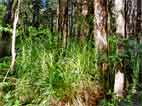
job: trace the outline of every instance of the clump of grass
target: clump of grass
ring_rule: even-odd
[[[59,35],[53,35],[49,32],[51,31],[46,31],[46,32],[40,28],[36,30],[31,28],[29,29],[33,31],[30,32],[30,36],[25,39],[22,38],[20,43],[18,42],[19,43],[17,47],[19,48],[18,50],[16,64],[16,71],[15,75],[17,79],[18,80],[16,84],[15,89],[11,94],[19,103],[24,104],[34,104],[41,105],[50,103],[51,99],[51,98],[55,98],[60,101],[64,100],[65,97],[67,97],[69,101],[73,99],[78,91],[79,91],[81,81],[82,82],[93,82],[95,87],[95,81],[94,83],[95,76],[97,80],[97,71],[96,64],[96,60],[95,49],[92,49],[90,45],[92,45],[91,43],[87,43],[82,45],[79,45],[78,41],[74,40],[68,42],[72,42],[71,44],[69,43],[66,48],[60,48],[58,45],[57,40],[57,36]]]

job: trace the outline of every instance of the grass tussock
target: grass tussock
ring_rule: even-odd
[[[1,99],[4,104],[11,105],[16,105],[34,104],[40,106],[47,106],[52,104],[51,101],[55,101],[61,102],[65,101],[65,103],[71,103],[72,105],[74,100],[75,102],[75,98],[79,98],[83,101],[85,95],[89,97],[91,93],[90,94],[86,88],[85,89],[86,84],[81,84],[82,82],[86,82],[89,86],[90,84],[88,83],[93,83],[94,87],[96,86],[96,82],[93,80],[98,78],[97,73],[96,75],[94,74],[99,72],[97,72],[96,61],[96,53],[95,49],[96,48],[92,49],[93,45],[90,41],[86,44],[80,45],[78,41],[74,40],[72,40],[68,43],[67,48],[63,48],[59,46],[61,44],[57,43],[57,39],[58,40],[57,36],[59,35],[55,34],[51,34],[50,31],[46,30],[46,32],[43,30],[39,29],[37,30],[33,28],[29,28],[31,36],[25,39],[20,37],[20,36],[16,39],[18,39],[17,45],[17,49],[16,68],[14,72],[10,72],[9,76],[7,77],[14,77],[16,80],[15,84],[12,89],[10,87],[8,92],[4,90],[5,93]],[[13,83],[12,81],[7,79],[5,83]],[[95,92],[92,96],[92,97],[96,95]],[[86,100],[85,99],[86,103],[84,102],[86,104],[88,100]],[[55,99],[51,100],[51,98]],[[87,94],[83,93],[86,92]],[[2,84],[4,84],[3,81]],[[91,92],[94,90],[90,91]]]

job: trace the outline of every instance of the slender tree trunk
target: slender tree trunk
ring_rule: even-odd
[[[39,0],[33,0],[33,11],[34,9],[33,15],[32,24],[36,27],[40,26],[39,25],[39,2],[40,4]]]
[[[13,19],[13,14],[14,14],[12,10],[13,10],[13,6],[14,0],[8,0],[7,3],[7,10],[3,20],[3,27],[7,27],[8,23],[10,25],[12,25]],[[8,41],[10,38],[10,33],[5,31],[3,31],[2,34],[2,40],[4,41]],[[15,1],[16,1],[17,0],[15,0]]]
[[[88,10],[87,21],[89,22],[87,22],[89,25],[89,30],[88,34],[90,39],[93,40],[94,36],[94,31],[93,33],[94,29],[94,24],[92,16],[94,16],[94,5],[93,4],[94,0],[89,0],[88,3]]]
[[[102,50],[108,49],[107,48],[108,45],[107,40],[107,0],[94,0],[94,11],[95,9],[94,13],[95,17],[94,23],[95,27],[93,28],[95,28],[94,30],[95,34],[94,32],[95,36],[96,44],[97,49]]]
[[[142,0],[137,0],[137,14],[136,27],[137,38],[139,42],[140,42],[139,38],[142,36],[139,37],[140,33],[142,33]]]
[[[115,29],[116,27],[114,14],[112,10],[113,10],[113,6],[115,1],[113,0],[108,0],[108,31],[109,35],[111,35],[115,33]]]
[[[73,36],[74,34],[75,36],[76,26],[75,24],[76,22],[75,9],[76,9],[75,4],[77,4],[73,1],[75,0],[71,0],[72,2],[72,11],[71,18],[71,22],[72,30],[71,28],[72,32],[71,30]]]
[[[81,0],[76,0],[76,11],[75,12],[76,16],[76,20],[75,18],[76,22],[76,34],[79,39],[81,35],[81,27],[83,23],[81,22],[82,20],[81,12],[82,8],[81,6],[82,2]]]
[[[74,27],[75,21],[74,23],[75,17],[75,8],[74,4],[75,6],[74,0],[69,0],[68,3],[69,3],[68,7],[68,11],[69,15],[68,13],[69,17],[69,20],[68,18],[69,23],[68,28],[69,35],[71,35],[71,36],[76,34],[74,34],[75,28]]]
[[[89,26],[87,22],[88,8],[88,0],[82,0],[82,4],[81,17],[82,18],[80,26],[82,27],[78,30],[80,30],[80,39],[81,43],[83,43],[85,39],[88,34],[89,30]]]
[[[5,76],[3,81],[5,81],[7,77],[9,72],[14,70],[15,67],[16,57],[15,44],[16,46],[16,29],[19,17],[19,12],[20,0],[18,0],[18,2],[17,6],[18,4],[17,9],[15,6],[15,10],[14,13],[15,11],[14,17],[13,28],[12,39],[11,50],[12,58],[10,67]]]
[[[63,35],[62,39],[62,43],[63,47],[66,47],[68,34],[68,1],[66,0],[59,0],[59,27],[58,31],[62,33],[60,34]]]
[[[51,27],[50,28],[52,33],[54,30],[54,13],[52,11],[51,16]]]
[[[56,31],[59,31],[59,0],[57,2],[56,15]]]
[[[16,47],[15,49],[16,43],[16,29],[19,17],[19,5],[15,14],[15,18],[13,24],[13,30],[12,43],[12,48],[11,46],[12,50],[11,48],[12,59],[11,66],[11,70],[13,70],[15,65],[16,59],[16,49],[15,51]]]

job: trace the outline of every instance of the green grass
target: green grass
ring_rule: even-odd
[[[60,48],[57,43],[57,35],[51,34],[50,31],[46,30],[46,33],[43,29],[40,33],[41,28],[37,31],[33,29],[31,30],[34,32],[30,32],[31,37],[25,39],[18,37],[18,42],[17,47],[18,49],[16,63],[16,69],[14,73],[10,72],[9,77],[13,77],[14,76],[17,80],[14,90],[9,89],[9,90],[3,98],[4,103],[9,106],[18,103],[31,103],[39,105],[43,103],[44,102],[48,103],[52,96],[58,99],[62,99],[66,96],[70,98],[72,98],[76,95],[75,92],[79,91],[80,86],[82,82],[87,83],[91,82],[92,73],[94,76],[97,70],[95,66],[96,57],[95,56],[95,48],[93,49],[90,47],[91,43],[85,44],[81,46],[80,46],[78,41],[74,40],[70,41],[73,43],[69,44],[68,44],[67,48]],[[9,101],[11,104],[9,105]],[[93,77],[94,78],[98,76]]]
[[[110,82],[113,89],[113,77],[115,70],[115,66],[119,62],[121,62],[121,56],[117,52],[117,44],[119,40],[115,37],[109,37],[109,41],[112,47],[107,58],[101,54],[97,54],[93,41],[87,41],[81,46],[78,41],[74,39],[70,39],[69,44],[68,42],[67,48],[60,48],[60,42],[58,42],[58,34],[53,34],[46,28],[42,28],[36,29],[30,26],[29,31],[30,37],[26,37],[20,36],[20,32],[17,38],[17,49],[16,68],[14,72],[10,72],[8,78],[5,82],[0,83],[2,86],[0,90],[0,93],[3,92],[2,97],[0,94],[0,103],[6,104],[3,106],[21,106],[22,104],[26,104],[26,106],[49,106],[52,100],[56,100],[58,101],[63,100],[66,96],[69,101],[73,101],[78,96],[80,91],[84,88],[89,87],[95,90],[95,87],[99,86],[103,87],[105,85],[102,83],[107,83],[106,86],[110,88]],[[99,71],[98,64],[105,61],[108,62],[110,66],[109,75],[110,73],[112,79],[104,80],[102,75]],[[116,101],[112,99],[111,101],[104,100],[101,106],[116,106]],[[133,69],[137,69],[134,75],[134,80],[137,84],[138,64],[135,60],[132,64],[134,65]],[[8,67],[10,60],[2,59],[3,63],[0,64],[0,69]],[[15,78],[14,82],[11,78]],[[109,58],[109,61],[105,60]]]

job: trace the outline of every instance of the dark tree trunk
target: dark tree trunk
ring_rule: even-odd
[[[7,27],[8,24],[11,25],[13,20],[13,18],[12,13],[13,15],[12,11],[12,7],[14,0],[8,0],[7,5],[7,10],[3,20],[3,27]],[[2,34],[2,40],[6,41],[10,39],[10,33],[5,31],[3,31]]]
[[[138,30],[139,32],[140,24],[139,26],[140,22],[138,18],[141,17],[138,15],[142,13],[140,13],[141,7],[141,0],[127,0],[125,1],[126,15],[125,13],[126,17],[126,33],[128,37],[136,35],[134,36],[136,36]]]
[[[74,28],[75,22],[75,4],[74,0],[69,0],[68,3],[68,15],[69,15],[68,19],[69,23],[68,28],[69,33],[71,36],[74,35],[76,34],[74,34],[75,30],[75,26]]]
[[[39,0],[33,0],[33,8],[34,12],[33,13],[33,17],[32,24],[36,27],[40,26],[39,25],[39,10],[40,4]]]
[[[137,39],[138,37],[139,38],[139,34],[142,33],[142,0],[137,0],[137,14],[136,27]],[[139,39],[138,39],[138,40],[139,40]]]
[[[92,4],[93,4],[93,0],[89,0],[88,3],[88,10],[87,21],[89,22],[87,22],[89,26],[89,30],[88,34],[91,40],[93,40],[93,39],[94,35],[93,37],[94,33],[93,35],[94,25],[93,20],[94,12],[94,8]]]
[[[62,33],[60,34],[64,36],[62,37],[61,37],[63,45],[63,47],[65,47],[67,42],[68,32],[68,1],[66,0],[59,0],[59,18],[58,25],[59,23],[58,27],[59,25],[58,29],[59,27],[58,31]]]

